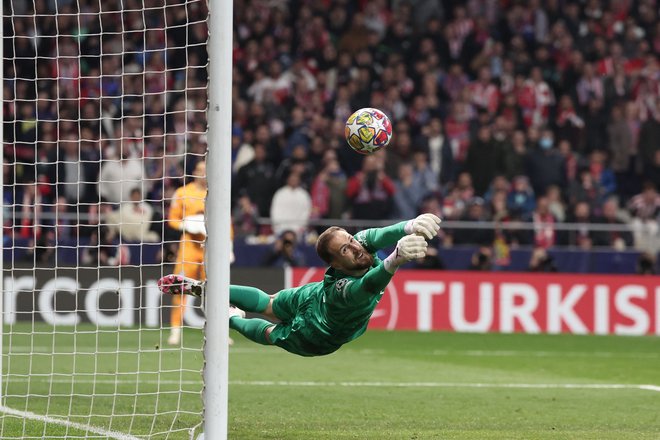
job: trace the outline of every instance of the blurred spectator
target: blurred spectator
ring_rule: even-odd
[[[410,135],[406,130],[401,133],[397,133],[396,139],[387,147],[385,167],[384,171],[388,176],[393,177],[397,176],[400,164],[407,162],[411,162],[413,157],[412,142]]]
[[[604,95],[606,106],[609,108],[616,108],[620,103],[630,99],[631,95],[631,78],[626,74],[624,65],[620,62],[613,63],[613,71],[611,75],[605,76],[604,83]]]
[[[544,129],[538,142],[538,146],[530,152],[527,165],[527,174],[530,179],[532,187],[536,194],[544,194],[548,186],[553,185],[557,185],[563,188],[566,184],[566,180],[564,159],[554,147],[554,136],[552,131],[548,129]]]
[[[416,139],[415,143],[426,152],[431,171],[437,176],[439,176],[439,182],[443,185],[451,181],[455,178],[454,160],[451,147],[447,138],[443,133],[442,122],[439,118],[432,118],[427,125],[422,128],[422,134]]]
[[[616,230],[614,231],[600,231],[595,234],[595,245],[609,247],[620,251],[633,246],[633,237],[631,231],[624,231]],[[620,219],[618,201],[615,197],[611,197],[605,201],[602,207],[602,216],[595,221],[598,223],[616,226],[624,226],[626,223]]]
[[[120,249],[116,244],[117,240],[115,228],[108,227],[102,219],[112,210],[109,204],[102,204],[96,227],[91,229],[89,244],[82,247],[80,258],[81,264],[88,266],[114,266],[119,264],[121,253]]]
[[[577,229],[568,231],[563,231],[559,233],[560,237],[559,242],[567,246],[576,247],[586,250],[591,249],[598,234],[590,229],[590,224],[595,222],[595,217],[592,215],[590,205],[586,202],[582,201],[575,204],[572,211],[567,217],[566,221],[577,225]]]
[[[592,63],[587,62],[583,66],[582,75],[578,82],[576,87],[577,91],[578,104],[583,107],[587,106],[591,100],[602,100],[604,97],[604,87],[601,78],[597,75],[594,67]]]
[[[522,175],[526,172],[527,150],[527,141],[525,133],[521,130],[517,130],[512,133],[511,142],[504,142],[500,149],[500,153],[498,159],[498,170],[510,180],[517,176]]]
[[[431,213],[437,216],[442,219],[445,214],[444,213],[441,205],[436,195],[429,195],[423,199],[420,206],[420,213]],[[442,235],[443,231],[442,232],[442,228],[438,235]]]
[[[130,200],[130,194],[133,189],[140,186],[144,176],[144,172],[140,160],[135,157],[128,151],[122,151],[120,158],[115,147],[111,145],[107,145],[103,151],[99,180],[98,190],[101,200],[116,204]]]
[[[280,187],[284,185],[289,175],[294,172],[300,176],[302,186],[310,189],[312,180],[314,176],[314,168],[307,155],[307,148],[301,144],[293,146],[290,157],[287,158],[282,161],[276,171],[275,176],[277,187]]]
[[[396,189],[394,184],[390,178],[384,173],[382,160],[375,155],[371,155],[364,158],[363,163],[362,170],[348,180],[346,192],[348,199],[352,204],[351,216],[355,219],[369,219],[380,220],[390,218],[394,204],[393,199]]]
[[[436,192],[439,188],[437,175],[432,170],[429,165],[427,154],[423,151],[416,151],[413,155],[413,160],[412,162],[414,170],[414,177],[421,182],[423,189],[424,195],[431,192]]]
[[[32,243],[34,246],[34,240],[39,238],[42,232],[42,222],[43,205],[41,199],[41,195],[37,189],[37,185],[33,182],[29,182],[21,185],[23,194],[21,203],[19,204],[20,208],[21,218],[20,222],[21,226],[19,235],[23,238],[33,239]]]
[[[486,110],[488,114],[492,117],[498,109],[500,96],[497,87],[492,81],[491,69],[487,66],[482,66],[478,72],[477,80],[471,83],[468,87],[469,87],[472,103],[476,107],[480,109]]]
[[[615,175],[615,180],[619,189],[619,194],[623,195],[627,195],[631,194],[631,180],[636,179],[637,153],[637,147],[634,142],[634,133],[632,128],[626,120],[621,106],[617,105],[611,109],[610,118],[607,128],[608,139],[612,170]]]
[[[659,221],[660,211],[660,196],[657,191],[656,187],[652,182],[648,182],[643,185],[643,189],[641,193],[633,197],[628,204],[628,208],[632,216],[631,224],[633,228],[635,247],[640,250],[647,250],[650,252],[657,252],[660,247],[658,244]]]
[[[493,231],[488,228],[477,228],[471,227],[457,229],[452,233],[453,240],[453,244],[457,245],[474,244],[484,245],[488,246],[492,245],[494,238]],[[479,197],[475,197],[469,201],[467,210],[464,216],[460,217],[462,221],[476,222],[487,221],[487,212],[485,208],[485,203],[483,199]]]
[[[456,189],[458,199],[464,203],[466,203],[475,196],[475,192],[471,175],[467,172],[463,172],[459,174],[454,188]]]
[[[642,275],[656,275],[656,259],[652,253],[646,252],[642,252],[639,256],[637,262],[636,269],[636,273]]]
[[[560,99],[558,105],[556,122],[558,139],[567,141],[570,145],[574,145],[578,146],[582,143],[585,124],[584,120],[578,116],[573,104],[573,101],[569,95],[563,95]]]
[[[572,149],[571,144],[566,140],[560,140],[558,146],[559,153],[563,159],[564,164],[563,169],[566,179],[566,183],[565,187],[568,188],[575,184],[579,177],[578,175],[580,167],[583,166],[583,161],[580,155]]]
[[[422,199],[426,196],[427,192],[424,187],[422,179],[415,175],[413,171],[413,164],[405,162],[399,165],[398,179],[394,182],[396,190],[394,194],[394,218],[399,219],[404,219],[415,218],[418,214],[418,209]]]
[[[607,147],[607,116],[604,109],[602,100],[597,98],[593,98],[589,100],[587,108],[584,115],[585,125],[585,139],[584,146],[578,150],[585,155],[590,153],[594,150],[605,150]]]
[[[559,187],[555,185],[551,185],[547,190],[546,193],[549,203],[549,208],[551,212],[554,216],[559,222],[564,222],[566,219],[566,208],[562,196],[561,191]]]
[[[534,246],[544,248],[546,249],[555,246],[557,242],[557,236],[555,226],[556,220],[549,209],[549,201],[546,196],[542,196],[537,199],[536,208],[526,220],[533,222],[533,237],[532,242]]]
[[[501,192],[505,194],[505,196],[510,192],[511,186],[509,182],[506,177],[502,175],[497,175],[492,181],[489,187],[487,192],[483,195],[486,202],[490,202],[496,192]]]
[[[90,166],[93,159],[87,150],[81,148],[82,145],[75,133],[60,133],[60,140],[56,150],[50,151],[46,160],[49,165],[44,167],[47,181],[56,186],[58,194],[64,196],[69,203],[74,204],[96,201],[95,193],[91,183],[100,178],[93,173],[94,167]],[[102,178],[107,178],[108,174],[104,174]]]
[[[543,78],[542,70],[538,67],[534,67],[531,71],[530,78],[525,80],[518,91],[518,103],[522,109],[522,114],[524,122],[527,127],[532,126],[541,127],[547,124],[550,111],[550,107],[554,104],[555,100],[553,91],[548,84]]]
[[[345,195],[347,180],[333,150],[328,150],[325,155],[323,161],[323,166],[312,184],[311,190],[312,204],[312,218],[341,218],[345,210],[346,204],[346,195]]]
[[[477,271],[488,271],[492,270],[492,248],[488,246],[480,246],[478,250],[471,256],[470,265],[468,270]]]
[[[519,217],[524,217],[530,215],[536,206],[536,202],[534,192],[530,185],[529,180],[526,176],[521,175],[514,177],[511,191],[507,197],[507,209]]]
[[[130,193],[130,200],[122,203],[118,211],[114,211],[105,217],[111,227],[116,227],[121,238],[126,241],[133,242],[155,242],[160,240],[160,236],[155,232],[151,230],[151,224],[153,217],[153,208],[147,203],[143,201],[141,192],[139,188],[133,188]]]
[[[275,170],[272,164],[267,161],[266,150],[265,146],[261,144],[254,144],[254,159],[240,169],[237,175],[235,183],[233,187],[238,189],[245,190],[250,198],[258,207],[260,216],[267,217],[270,212],[271,201],[276,187]]]
[[[605,192],[597,180],[594,179],[594,176],[590,170],[585,168],[579,172],[579,180],[573,183],[569,189],[569,202],[571,206],[579,202],[587,202],[593,209],[597,208],[605,196]]]
[[[496,222],[509,220],[510,214],[507,208],[507,202],[506,204],[507,195],[506,191],[502,190],[495,190],[490,199],[490,209],[492,217],[492,220]]]
[[[235,174],[245,165],[254,159],[254,149],[251,144],[244,140],[244,136],[240,133],[240,129],[234,129],[232,136],[232,172]],[[251,136],[251,132],[249,132]]]
[[[295,232],[297,236],[303,237],[306,231],[312,210],[312,201],[310,195],[305,189],[301,187],[301,178],[298,172],[294,171],[289,174],[285,185],[276,191],[272,200],[270,215],[274,233],[279,236],[284,230],[291,230]]]
[[[644,178],[652,182],[660,182],[660,144],[657,139],[660,139],[660,97],[656,98],[655,112],[642,123],[639,134],[639,142],[638,147],[642,168]],[[656,79],[656,88],[658,86]]]
[[[57,201],[55,207],[55,217],[53,221],[53,227],[55,234],[55,238],[57,242],[61,242],[64,240],[76,240],[77,238],[78,227],[77,222],[71,219],[71,214],[69,211],[69,206],[65,197],[61,196],[57,198]]]
[[[483,126],[479,128],[477,138],[471,144],[467,153],[467,157],[465,161],[464,170],[471,174],[476,195],[483,196],[496,174],[497,152],[492,136],[490,126]]]
[[[298,244],[296,232],[289,230],[284,230],[275,241],[271,250],[265,255],[262,265],[264,266],[287,267],[299,267],[304,266],[305,262],[304,256],[297,247]]]
[[[470,107],[462,100],[457,100],[450,104],[450,110],[445,122],[445,132],[452,150],[452,155],[457,166],[462,166],[465,161],[470,141],[469,123],[473,116]]]
[[[529,264],[529,272],[557,272],[558,270],[554,262],[553,257],[548,254],[545,248],[541,247],[533,248]]]
[[[255,235],[259,233],[258,224],[258,208],[251,200],[245,189],[240,194],[238,201],[233,211],[232,221],[236,237],[242,237]]]
[[[604,151],[600,150],[595,150],[591,152],[589,160],[589,169],[594,179],[602,189],[602,195],[603,199],[608,196],[614,193],[616,189],[616,180],[613,172],[608,166],[606,162],[606,155]]]

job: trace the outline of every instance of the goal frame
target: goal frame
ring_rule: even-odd
[[[3,369],[4,345],[3,343],[4,335],[4,243],[4,194],[0,201],[0,243],[3,243],[0,246],[0,407],[5,407],[3,375]],[[2,148],[0,148],[0,162],[4,168],[4,110],[0,116],[0,140]],[[4,41],[4,2],[3,5],[3,18],[0,22],[0,35],[2,35]],[[0,191],[4,192],[4,173],[0,173]],[[0,68],[0,84],[4,84],[4,68]],[[4,42],[0,47],[0,60],[4,60]]]
[[[206,322],[204,332],[204,350],[203,437],[210,439],[226,439],[228,428],[228,347],[229,337],[228,318],[231,235],[231,139],[233,4],[233,0],[207,0],[208,10],[207,23],[209,32],[207,41],[208,59],[208,102],[207,113],[208,133],[207,170],[208,192],[206,210],[206,218],[208,235],[205,262],[207,277],[207,291],[212,293],[204,299]],[[5,404],[3,372],[3,356],[0,356],[0,408]],[[5,295],[4,270],[0,272],[0,317],[2,317]],[[4,113],[0,118],[0,138],[4,139]],[[0,354],[3,349],[4,321],[0,330]],[[4,246],[0,251],[0,267],[4,267]],[[4,46],[0,44],[0,59],[4,59]],[[0,24],[0,31],[4,36],[4,20]],[[4,82],[4,71],[0,71],[0,82]],[[0,220],[4,221],[4,211],[0,209]],[[0,174],[0,188],[4,183],[3,174]],[[4,147],[0,153],[4,164]],[[0,232],[0,238],[4,238],[4,228]]]
[[[228,348],[229,334],[228,321],[230,261],[231,185],[231,140],[233,0],[209,0],[208,30],[207,48],[209,57],[208,72],[208,106],[207,110],[208,136],[207,170],[208,191],[206,209],[207,223],[206,266],[207,280],[205,306],[206,317],[204,354],[205,358],[204,373],[204,437],[211,439],[227,439],[228,423]]]

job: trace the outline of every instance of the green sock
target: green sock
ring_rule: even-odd
[[[270,301],[270,296],[263,291],[257,288],[246,286],[230,285],[230,303],[243,310],[248,312],[261,313],[265,311]]]
[[[256,318],[247,319],[236,316],[232,316],[229,321],[230,328],[236,330],[249,339],[263,345],[271,345],[266,336],[266,330],[270,327],[274,325],[270,322],[262,319]]]

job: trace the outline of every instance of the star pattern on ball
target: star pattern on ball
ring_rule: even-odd
[[[358,131],[362,124],[357,123],[357,119],[359,118],[355,118],[353,122],[350,124],[348,126],[350,134],[358,134]]]
[[[387,132],[387,130],[385,126],[384,125],[384,118],[374,118],[375,120],[375,125],[376,133],[377,133],[381,130]]]

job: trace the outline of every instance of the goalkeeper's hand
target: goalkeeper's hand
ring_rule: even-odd
[[[408,221],[405,227],[405,232],[408,234],[416,234],[424,237],[429,240],[433,239],[437,235],[440,228],[441,219],[433,214],[428,213],[420,215],[414,219]]]
[[[206,236],[206,231],[204,219],[204,214],[194,215],[185,217],[182,222],[182,231],[195,235],[201,235]]]
[[[417,235],[409,235],[400,239],[397,244],[396,249],[385,259],[384,264],[385,269],[392,274],[402,265],[412,260],[425,257],[428,244],[424,237]]]

